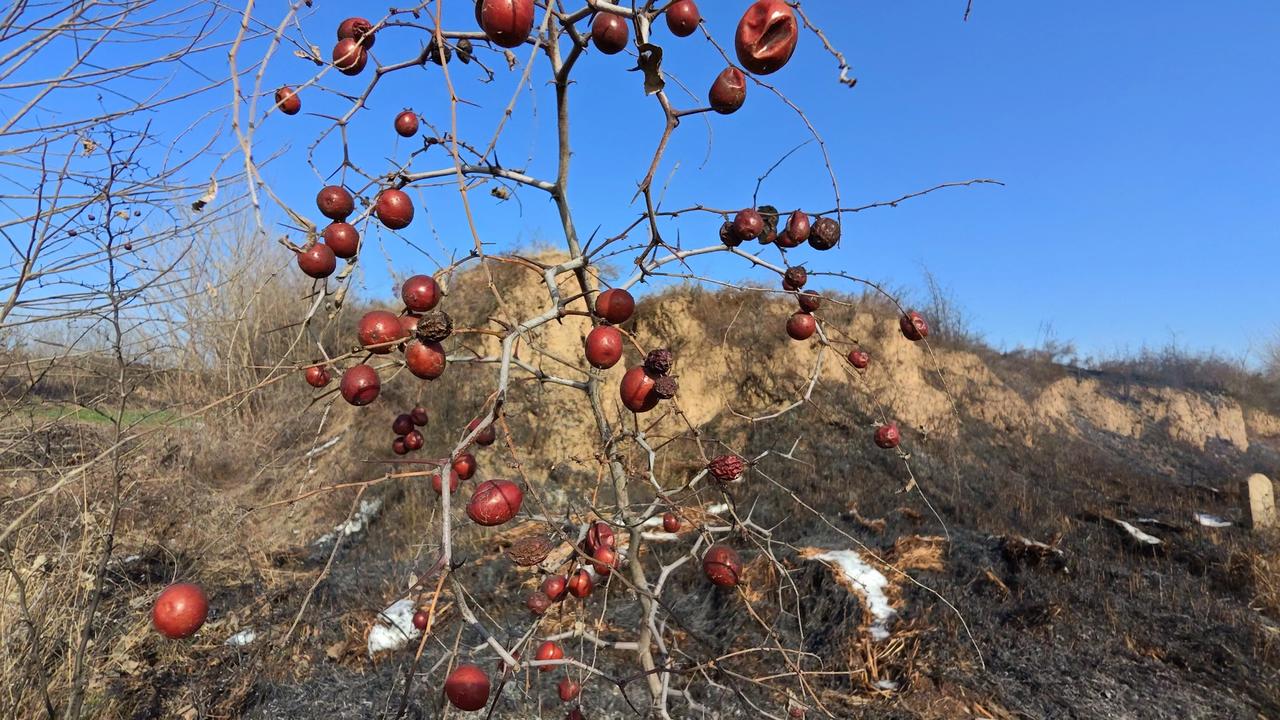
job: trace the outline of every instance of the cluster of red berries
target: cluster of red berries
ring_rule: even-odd
[[[421,449],[424,443],[424,438],[422,434],[417,428],[428,425],[429,417],[426,409],[422,407],[415,407],[408,413],[402,413],[393,420],[392,429],[395,436],[392,445],[393,452],[397,455],[403,455]]]

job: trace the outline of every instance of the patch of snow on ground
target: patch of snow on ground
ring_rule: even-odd
[[[889,637],[888,624],[896,614],[884,591],[889,582],[882,573],[864,561],[858,552],[851,550],[835,550],[816,555],[815,559],[833,563],[841,574],[862,591],[864,603],[874,619],[869,632],[874,640],[882,640]]]
[[[1144,532],[1128,522],[1121,520],[1116,520],[1116,522],[1137,541],[1149,545],[1159,545],[1163,542],[1158,538]]]
[[[412,619],[416,609],[412,599],[403,598],[390,605],[378,615],[368,637],[368,652],[370,656],[378,652],[403,648],[410,641],[419,638],[420,632],[413,624]]]
[[[1219,528],[1232,526],[1232,522],[1224,520],[1216,516],[1203,513],[1195,513],[1194,518],[1200,525],[1208,527]]]
[[[893,691],[897,690],[899,686],[897,682],[890,680],[880,680],[875,683],[875,687],[879,689]]]
[[[338,434],[324,443],[311,449],[304,454],[303,458],[310,458],[332,447],[341,439],[342,435]]]
[[[349,519],[335,527],[334,531],[326,534],[313,543],[318,546],[327,544],[342,536],[349,536],[363,531],[369,522],[373,518],[380,512],[382,505],[382,498],[376,498],[369,500],[361,500],[358,511]]]
[[[718,514],[728,512],[730,506],[726,503],[720,503],[708,507],[705,511],[709,514]]]
[[[241,631],[233,635],[226,640],[225,644],[229,646],[240,647],[250,644],[257,639],[257,634],[253,629],[249,628]]]

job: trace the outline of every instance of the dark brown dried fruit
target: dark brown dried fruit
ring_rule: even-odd
[[[727,221],[722,224],[720,229],[719,236],[722,243],[729,247],[735,247],[741,244],[742,239],[733,232],[733,222]]]
[[[716,457],[708,464],[707,469],[716,481],[722,483],[732,482],[741,477],[747,466],[744,459],[736,455],[729,454]]]
[[[656,379],[653,390],[654,394],[663,399],[671,399],[678,393],[678,384],[675,378],[665,375]]]
[[[440,342],[449,337],[453,330],[453,323],[451,317],[442,310],[434,310],[424,314],[419,320],[416,330],[418,338],[425,343]]]
[[[551,599],[544,593],[540,591],[535,591],[526,599],[526,606],[534,616],[541,616],[549,609],[552,604]]]
[[[525,567],[537,565],[546,559],[555,546],[552,542],[544,537],[536,536],[528,536],[516,540],[506,552],[507,557],[514,563],[519,566]]]
[[[428,60],[438,65],[442,65],[450,60],[452,56],[452,50],[446,42],[443,46],[443,53],[438,49],[435,36],[433,35],[424,52]]]
[[[839,223],[829,217],[821,217],[814,221],[811,226],[808,241],[812,248],[822,251],[831,249],[839,242],[841,235],[841,227]]]
[[[785,272],[783,278],[784,287],[793,291],[803,288],[807,281],[807,272],[803,267],[798,266],[794,267],[789,267]]]
[[[671,370],[673,363],[673,357],[670,350],[663,348],[652,350],[647,356],[644,365],[652,373],[659,375],[664,375]]]

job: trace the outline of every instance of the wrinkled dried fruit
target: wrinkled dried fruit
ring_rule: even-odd
[[[745,101],[746,91],[746,81],[745,74],[737,68],[731,66],[722,71],[713,82],[708,93],[709,104],[716,113],[728,115],[735,112],[742,107]]]
[[[343,374],[340,384],[340,392],[344,399],[349,403],[356,406],[363,406],[375,401],[380,391],[380,379],[375,369],[367,364],[359,364],[347,369]]]
[[[445,693],[451,703],[460,710],[469,711],[480,710],[486,706],[490,692],[490,682],[486,673],[477,666],[470,664],[461,664],[450,673],[444,684]]]
[[[729,483],[735,481],[741,477],[746,469],[747,463],[743,458],[732,454],[727,454],[716,457],[708,464],[707,468],[711,476],[719,483]]]
[[[742,239],[736,236],[733,229],[733,223],[730,221],[725,221],[721,226],[719,233],[720,242],[729,247],[736,247],[742,243]]]
[[[799,35],[799,28],[793,9],[782,0],[759,0],[747,9],[739,23],[735,37],[735,48],[740,65],[756,75],[771,74],[785,65],[791,57],[796,47]]]
[[[673,356],[670,350],[663,348],[659,348],[651,351],[647,354],[644,365],[652,373],[658,375],[665,375],[672,369],[673,363]]]
[[[405,345],[405,363],[412,374],[418,378],[433,380],[441,376],[447,367],[447,357],[443,348],[439,342],[433,342],[425,343],[415,339]]]
[[[600,293],[596,300],[594,313],[598,316],[615,325],[621,324],[627,321],[633,314],[635,307],[635,300],[628,291],[614,288]]]
[[[535,536],[526,536],[515,541],[508,549],[506,554],[510,560],[518,566],[527,567],[539,564],[548,556],[555,546],[551,541],[543,537]]]
[[[451,317],[445,312],[441,310],[433,310],[426,313],[419,319],[417,327],[417,337],[425,343],[440,342],[446,339],[453,333],[453,323]]]
[[[857,369],[862,370],[868,367],[870,358],[868,353],[862,350],[856,348],[848,352],[847,359],[850,364]]]
[[[381,191],[376,200],[374,208],[375,213],[384,226],[392,230],[402,229],[410,224],[414,217],[414,207],[410,198],[406,193],[398,189],[391,188]]]
[[[548,596],[540,591],[534,591],[526,600],[526,606],[534,616],[542,616],[551,606],[552,602]]]
[[[909,311],[900,318],[899,325],[902,333],[906,339],[913,341],[920,341],[927,337],[929,333],[928,325],[924,318],[917,311]]]
[[[839,223],[829,217],[820,217],[812,223],[808,240],[811,247],[818,250],[823,251],[831,249],[839,242],[841,235],[841,227]]]
[[[678,382],[674,377],[668,376],[660,376],[655,381],[652,393],[661,399],[672,399],[678,392]]]
[[[476,489],[467,505],[467,516],[481,526],[494,526],[503,524],[509,521],[519,512],[523,499],[523,491],[512,481],[498,479],[483,482]]]
[[[897,447],[900,442],[900,433],[898,427],[891,423],[877,427],[874,438],[875,444],[882,449],[891,449]]]
[[[586,338],[585,347],[585,357],[594,368],[607,369],[615,365],[623,356],[624,342],[622,335],[616,328],[610,325],[601,325],[592,329]]]
[[[708,579],[715,585],[726,587],[731,587],[738,584],[741,572],[741,561],[735,550],[724,544],[718,543],[708,548],[703,558],[703,570]]]
[[[791,249],[799,246],[801,243],[793,238],[788,231],[784,229],[782,232],[776,234],[774,241],[779,248]]]
[[[332,222],[325,229],[322,235],[324,242],[338,258],[348,259],[357,255],[359,242],[359,234],[355,227],[345,222]]]
[[[591,39],[598,50],[607,55],[617,54],[627,47],[629,36],[629,28],[625,18],[611,13],[598,12],[592,24]]]
[[[811,315],[802,311],[798,311],[789,318],[786,325],[786,332],[793,340],[802,341],[812,337],[816,331],[817,326],[815,318]]]
[[[372,29],[372,25],[367,19],[360,17],[351,17],[340,23],[337,29],[337,40],[350,39],[358,41],[366,49],[371,49],[375,44],[376,36]]]
[[[783,279],[784,288],[793,291],[803,288],[807,281],[807,271],[802,267],[790,267],[784,272]]]

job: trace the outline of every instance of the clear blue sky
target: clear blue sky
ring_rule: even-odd
[[[978,330],[999,347],[1035,344],[1045,323],[1090,354],[1167,344],[1241,355],[1254,351],[1280,329],[1280,296],[1272,279],[1280,260],[1280,2],[1050,3],[976,0],[968,23],[961,21],[965,0],[904,3],[824,0],[805,7],[852,63],[860,83],[852,90],[835,83],[835,63],[807,33],[790,65],[768,78],[805,110],[829,144],[846,205],[888,199],[942,182],[989,176],[1008,185],[952,190],[846,219],[843,246],[825,255],[806,249],[792,255],[812,268],[840,268],[909,292],[921,293],[925,267],[951,290]],[[582,233],[615,234],[639,212],[631,197],[662,127],[656,103],[642,94],[633,59],[590,52],[582,61],[573,91],[575,163],[571,197]],[[678,131],[659,176],[670,180],[663,205],[746,206],[758,173],[808,135],[799,119],[775,98],[751,86],[746,107],[736,115],[690,117]],[[361,284],[373,296],[387,293],[390,275],[433,269],[444,248],[465,251],[472,244],[453,187],[421,190],[418,219],[405,235],[430,257],[383,232],[385,255],[372,245],[362,260]],[[351,127],[352,149],[370,169],[383,172],[410,147],[391,132],[392,117],[407,104],[447,130],[447,106],[439,67],[430,66],[389,75]],[[267,173],[293,206],[308,212],[321,181],[304,168],[308,142],[327,122],[309,112],[341,113],[349,101],[313,88],[305,94],[303,115],[270,117],[259,135],[259,156],[287,143],[293,149]],[[481,235],[499,249],[560,238],[552,206],[538,191],[524,190],[505,204],[487,196],[487,187],[472,195]],[[554,159],[552,97],[540,62],[536,96],[525,91],[498,148],[503,163],[549,177]],[[783,207],[830,208],[834,200],[817,149],[812,144],[793,155],[765,185],[762,200]],[[493,130],[492,114],[507,104],[518,75],[501,68],[494,84],[480,84],[475,65],[450,67],[462,95],[479,106],[459,113],[463,136],[485,145]],[[656,38],[666,49],[665,65],[699,97],[724,63],[697,38],[674,39],[659,22]],[[727,48],[745,0],[701,0],[708,27]],[[423,37],[419,31],[388,29],[379,35],[375,55],[385,64],[410,57]],[[689,217],[663,226],[664,235],[691,247],[712,242],[718,219]],[[344,7],[321,2],[301,25],[326,54]],[[270,64],[265,87],[304,81],[315,70],[285,50]],[[764,279],[738,263],[717,260],[699,267],[722,277]],[[470,2],[446,2],[450,27],[472,28]],[[364,87],[369,71],[357,79],[327,74],[323,85],[354,94]],[[338,147],[331,139],[316,152],[325,169],[334,168]],[[447,159],[436,149],[413,169],[444,168]],[[678,106],[695,104],[671,85]]]

